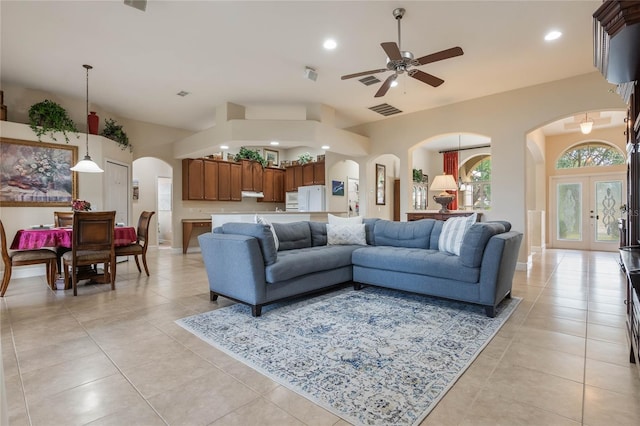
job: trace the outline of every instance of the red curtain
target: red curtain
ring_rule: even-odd
[[[443,155],[443,170],[445,174],[453,175],[454,181],[458,183],[458,152],[453,151],[451,152],[445,152]],[[457,192],[453,191],[447,191],[450,193],[456,195],[452,202],[447,206],[448,209],[453,210],[457,210],[458,206],[457,202]]]

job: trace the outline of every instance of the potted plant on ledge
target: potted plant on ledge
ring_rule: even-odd
[[[69,138],[67,132],[79,132],[65,109],[55,102],[51,101],[47,99],[41,102],[32,105],[29,110],[29,125],[36,134],[40,142],[42,135],[48,134],[56,142],[55,132],[62,132],[68,144]]]
[[[234,161],[239,162],[237,161],[244,160],[250,160],[259,162],[262,166],[266,168],[267,162],[257,150],[252,150],[245,147],[241,147],[238,153],[234,158]]]
[[[101,134],[103,136],[114,141],[119,144],[122,150],[129,148],[129,151],[132,152],[133,148],[129,141],[127,134],[123,131],[123,126],[118,124],[115,120],[111,119],[105,119],[105,126]]]

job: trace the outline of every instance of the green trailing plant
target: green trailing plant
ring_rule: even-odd
[[[29,125],[36,134],[40,142],[43,135],[48,134],[56,142],[55,132],[62,132],[67,143],[69,142],[69,137],[67,132],[73,132],[77,133],[78,131],[74,123],[68,115],[67,111],[57,103],[47,99],[41,102],[32,105],[29,110]]]
[[[306,152],[299,155],[298,160],[300,164],[305,164],[310,162],[314,159],[313,158],[308,152]]]
[[[423,174],[421,169],[413,169],[413,181],[416,182],[422,182],[423,178]]]
[[[105,125],[101,135],[118,143],[123,150],[128,148],[131,153],[133,148],[126,133],[123,129],[123,126],[119,124],[113,119],[105,119]]]
[[[259,162],[263,166],[261,167],[266,167],[268,161],[256,150],[252,150],[245,147],[241,147],[238,153],[234,156],[234,161],[246,160],[250,160]]]

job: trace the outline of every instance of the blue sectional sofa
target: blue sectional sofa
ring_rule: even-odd
[[[352,281],[356,290],[364,284],[386,287],[483,305],[488,316],[494,316],[496,306],[510,294],[522,233],[511,231],[509,222],[474,223],[464,232],[458,255],[443,251],[439,244],[444,222],[430,219],[411,222],[394,222],[376,219],[364,219],[365,241],[355,244],[328,244],[327,224],[316,222],[276,223],[269,225],[246,223],[228,223],[198,237],[209,282],[211,301],[216,300],[219,295],[250,305],[254,316],[261,315],[262,306],[283,299],[317,291]]]

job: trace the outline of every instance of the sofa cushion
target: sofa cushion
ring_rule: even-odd
[[[365,224],[326,224],[327,234],[327,245],[367,245],[365,233]]]
[[[319,246],[278,252],[277,261],[265,268],[265,275],[267,283],[275,283],[284,281],[309,274],[349,266],[351,265],[352,252],[362,246],[352,245],[341,245],[339,246]]]
[[[381,246],[364,247],[354,251],[352,255],[352,263],[361,267],[429,276],[471,283],[479,282],[480,268],[471,268],[461,263],[460,257],[444,252],[428,249]]]
[[[277,235],[270,222],[265,218],[256,214],[255,217],[255,223],[261,224],[269,226],[270,229],[274,238],[275,245],[276,249],[276,252],[279,248],[279,241]]]
[[[257,239],[262,253],[265,265],[271,265],[277,260],[277,251],[275,247],[275,243],[273,237],[270,227],[265,225],[260,224],[233,222],[222,224],[222,230],[224,234],[236,234],[254,237]]]
[[[493,236],[505,232],[505,228],[503,224],[499,222],[489,222],[487,223],[474,223],[466,232],[463,239],[460,251],[460,259],[463,265],[471,267],[478,267],[481,265],[483,253],[488,241]]]
[[[440,234],[441,234],[444,223],[444,221],[440,220],[436,220],[434,224],[434,226],[431,233],[429,250],[430,249],[434,250],[438,250],[438,245]]]
[[[465,233],[477,219],[477,214],[475,213],[467,217],[456,217],[448,219],[443,225],[438,244],[438,250],[443,251],[460,256],[460,250]]]
[[[305,221],[300,222],[282,223],[273,223],[272,225],[277,235],[280,243],[279,251],[310,247],[312,246],[311,233],[309,224]]]
[[[327,245],[327,232],[326,223],[310,221],[308,222],[310,229],[311,234],[312,246],[322,246]]]
[[[408,222],[394,222],[386,220],[379,220],[375,223],[374,234],[375,246],[385,246],[408,247],[428,249],[430,246],[430,235],[434,226],[436,221],[432,219],[423,219],[418,221]]]
[[[375,245],[375,238],[374,233],[375,223],[379,220],[381,219],[377,218],[366,218],[362,220],[365,225],[365,233],[366,241],[367,245]]]
[[[336,216],[331,214],[327,215],[328,219],[328,223],[331,224],[359,224],[363,223],[363,219],[361,216],[345,217]]]

